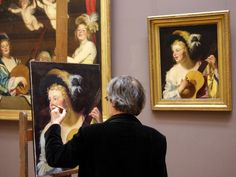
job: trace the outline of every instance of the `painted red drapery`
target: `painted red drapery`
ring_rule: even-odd
[[[88,15],[91,15],[91,13],[96,12],[96,0],[86,0],[86,10]]]
[[[96,0],[86,0],[85,4],[86,2],[86,10],[88,15],[90,15],[94,12],[96,12]],[[93,42],[96,43],[96,38],[94,34],[92,37]]]

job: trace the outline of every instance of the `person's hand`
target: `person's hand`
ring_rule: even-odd
[[[55,106],[51,111],[51,123],[54,124],[60,124],[65,117],[66,115],[66,109],[65,109],[61,107]]]
[[[104,122],[103,121],[102,116],[98,108],[96,107],[95,106],[89,114],[89,116],[90,116],[98,123]]]
[[[21,76],[19,77],[12,77],[11,83],[9,87],[11,88],[9,89],[14,89],[18,86],[20,86],[25,87],[27,84],[27,82],[25,78]]]
[[[11,77],[8,83],[8,90],[11,96],[15,96],[17,94],[16,91],[17,86],[24,87],[26,87],[27,83],[28,84],[25,78],[20,76],[21,77]]]
[[[26,78],[24,77],[16,77],[15,81],[16,83],[15,82],[16,86],[26,87],[27,83]]]
[[[185,88],[189,85],[189,81],[186,79],[182,79],[182,80],[179,87],[178,88],[178,92],[181,94]]]
[[[217,64],[216,59],[214,55],[210,55],[206,60],[214,69],[217,69]]]

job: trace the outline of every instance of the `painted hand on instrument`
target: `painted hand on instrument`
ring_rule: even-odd
[[[186,79],[182,79],[179,87],[178,88],[178,92],[181,94],[184,89],[189,85],[189,81]]]
[[[214,55],[210,55],[206,60],[214,69],[217,69],[217,61]]]
[[[27,83],[26,79],[25,78],[20,76],[21,77],[11,77],[8,84],[8,89],[11,96],[15,96],[17,94],[17,90],[15,89],[19,86],[20,87],[26,87]]]

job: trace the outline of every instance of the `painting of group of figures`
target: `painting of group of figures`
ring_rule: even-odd
[[[29,110],[33,121],[33,132],[35,163],[35,176],[42,176],[61,172],[66,169],[57,168],[53,168],[48,165],[45,158],[44,143],[44,133],[48,127],[50,120],[50,112],[51,105],[57,106],[57,103],[53,102],[50,96],[59,93],[65,93],[63,98],[70,111],[70,116],[67,123],[74,119],[76,123],[66,129],[62,138],[64,142],[68,141],[76,132],[79,127],[87,125],[91,123],[88,113],[95,107],[102,113],[101,95],[102,85],[102,58],[108,61],[107,57],[102,57],[101,6],[101,2],[96,0],[65,0],[68,8],[66,16],[68,20],[66,29],[68,34],[64,36],[68,46],[64,46],[67,52],[67,57],[63,59],[64,63],[57,63],[62,60],[57,57],[58,52],[57,48],[58,28],[58,4],[63,2],[58,0],[0,0],[0,103],[0,119],[10,116],[4,112],[17,112],[14,116],[18,115],[19,111],[25,110]]]
[[[30,101],[29,64],[31,60],[49,62],[53,62],[58,60],[56,56],[57,6],[60,1],[54,0],[0,0],[0,43],[1,47],[0,54],[0,97],[1,95],[0,109],[15,110],[26,110],[30,109]],[[62,59],[70,63],[91,64],[101,64],[101,34],[100,25],[101,20],[100,11],[100,1],[92,0],[67,0],[68,9],[67,12],[68,24],[67,31],[68,35],[64,37],[67,39],[67,59]]]

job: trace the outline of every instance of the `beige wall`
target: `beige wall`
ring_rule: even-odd
[[[147,103],[143,112],[139,117],[142,122],[157,129],[166,135],[168,144],[167,161],[169,176],[172,177],[235,177],[236,171],[235,165],[236,163],[236,121],[235,104],[231,113],[219,112],[155,112],[151,111],[150,104],[149,75],[147,27],[146,22],[147,16],[194,12],[211,11],[229,9],[231,12],[231,35],[232,57],[232,67],[236,66],[236,62],[234,59],[236,55],[235,47],[236,37],[236,1],[232,0],[206,0],[202,1],[188,0],[111,0],[111,13],[112,69],[112,75],[115,76],[123,74],[129,74],[135,76],[142,82],[146,89],[147,97]],[[11,177],[18,176],[19,172],[18,131],[18,122],[0,121],[0,143],[1,147],[0,156],[0,177]],[[33,177],[33,158],[32,151],[30,151],[30,173]],[[235,77],[232,78],[233,90],[235,90]],[[235,70],[233,70],[232,75],[236,75]],[[231,98],[235,101],[235,95]],[[32,143],[29,148],[32,149]]]

